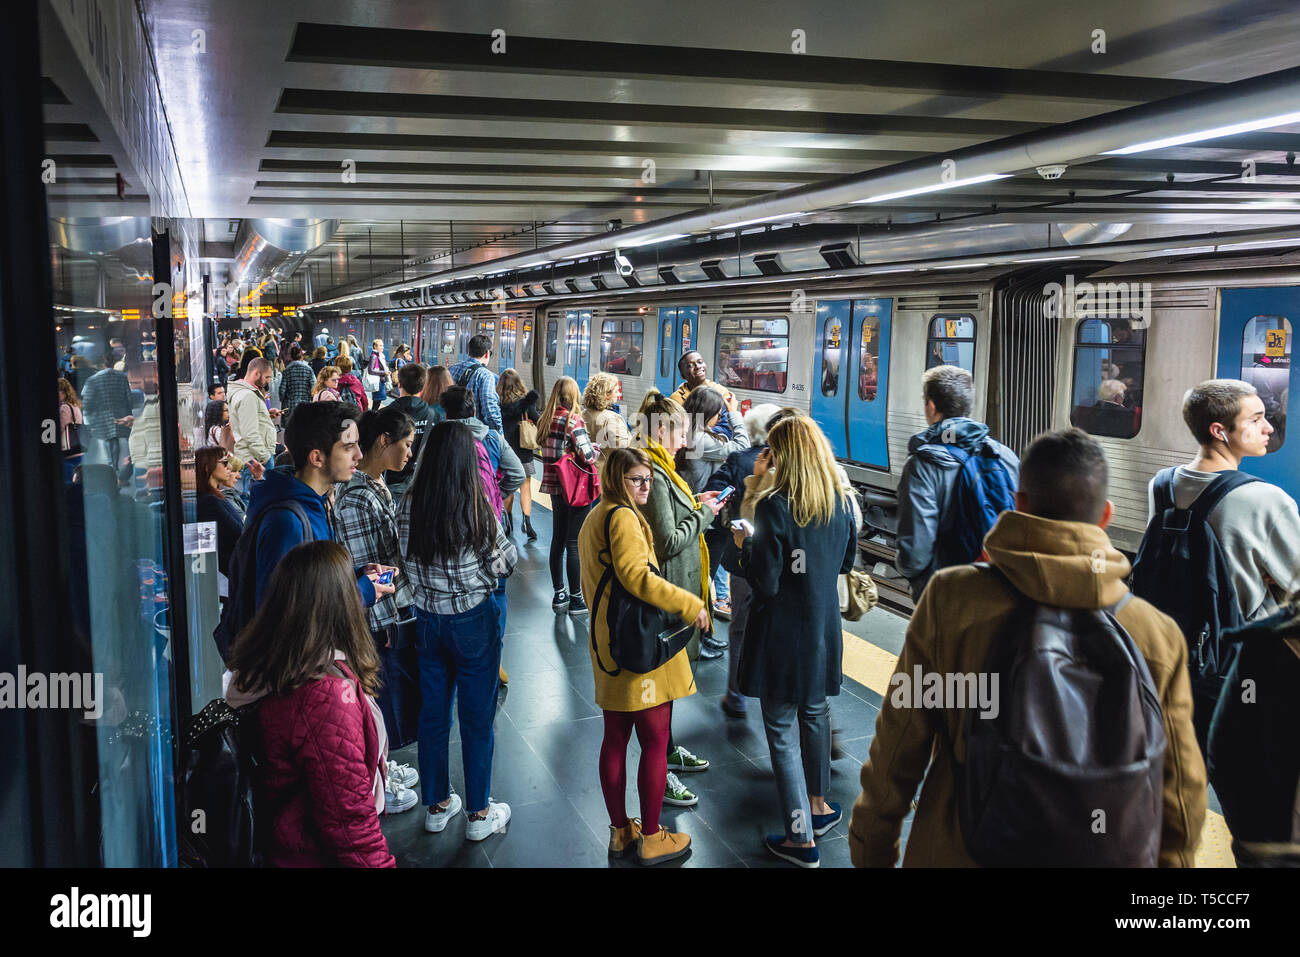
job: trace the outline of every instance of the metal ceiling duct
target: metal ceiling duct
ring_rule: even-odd
[[[1132,228],[1132,223],[1057,223],[1056,227],[1064,241],[1070,245],[1081,245],[1113,240],[1126,233]]]
[[[235,257],[230,276],[233,281],[246,286],[278,283],[289,279],[311,253],[330,240],[341,223],[338,219],[245,219],[241,223],[235,239]]]
[[[150,217],[118,216],[114,217],[75,217],[53,218],[49,220],[50,239],[52,243],[69,251],[86,255],[96,259],[105,273],[115,275],[132,275],[138,281],[151,281],[153,269],[152,231]]]

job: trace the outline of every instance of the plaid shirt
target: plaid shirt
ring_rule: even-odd
[[[371,562],[398,567],[394,578],[395,594],[380,596],[367,611],[368,622],[372,630],[377,631],[400,620],[399,610],[412,604],[412,591],[405,573],[397,536],[396,507],[386,486],[358,469],[349,482],[336,485],[331,519],[337,540],[348,548],[356,568]]]
[[[544,466],[541,492],[550,495],[562,494],[556,463],[567,451],[572,451],[576,459],[588,465],[595,461],[598,453],[592,444],[585,428],[585,424],[580,414],[561,407],[557,407],[539,451]]]
[[[130,427],[117,425],[115,420],[132,414],[130,387],[126,374],[109,368],[99,371],[88,379],[83,390],[82,401],[84,420],[92,437],[100,439],[124,438],[130,435]]]
[[[468,359],[454,365],[449,371],[456,385],[462,385],[472,393],[475,401],[476,416],[490,428],[502,434],[503,426],[499,398],[495,390],[497,376],[475,359]]]
[[[297,404],[311,401],[311,391],[315,383],[316,375],[304,360],[289,363],[284,369],[279,387],[279,398],[286,417],[293,411]]]
[[[513,570],[518,560],[517,550],[497,524],[495,548],[484,557],[465,549],[456,560],[446,564],[436,562],[428,564],[409,556],[409,539],[411,527],[410,511],[411,495],[405,495],[397,517],[398,536],[414,595],[414,604],[427,612],[440,615],[460,614],[476,608],[495,590],[499,578],[507,577]]]

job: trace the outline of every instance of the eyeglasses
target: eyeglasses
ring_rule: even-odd
[[[644,476],[626,476],[625,480],[634,484],[639,488],[644,488],[649,486],[653,480],[653,474]]]

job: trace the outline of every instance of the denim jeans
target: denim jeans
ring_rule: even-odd
[[[493,728],[501,652],[499,625],[500,609],[491,595],[470,611],[455,615],[440,615],[415,607],[421,699],[418,760],[424,803],[428,807],[446,800],[450,795],[449,748],[453,695],[458,699],[467,812],[480,811],[488,806],[494,743]]]
[[[770,755],[784,819],[784,829],[787,839],[793,843],[805,843],[813,840],[811,811],[808,794],[825,796],[830,780],[830,720],[828,699],[823,699],[799,705],[764,699],[760,700]]]
[[[420,703],[418,658],[414,646],[401,647],[399,641],[400,629],[394,624],[373,632],[381,665],[381,686],[376,699],[386,726],[390,752],[404,747],[417,740]]]

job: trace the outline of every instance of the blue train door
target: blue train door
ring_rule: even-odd
[[[590,375],[590,358],[592,311],[584,310],[579,312],[578,343],[578,361],[576,378],[579,390],[584,392]]]
[[[844,361],[846,339],[850,339],[851,304],[849,300],[818,301],[815,312],[816,343],[814,357],[818,375],[813,387],[810,405],[812,416],[830,440],[836,456],[842,458],[849,458],[846,392],[847,392],[848,370]]]
[[[1294,323],[1300,320],[1300,286],[1247,289],[1224,289],[1221,294],[1218,354],[1216,375],[1221,378],[1238,378],[1254,384],[1265,406],[1267,419],[1275,430],[1269,441],[1268,455],[1243,459],[1241,469],[1280,486],[1294,497],[1300,497],[1300,438],[1288,435],[1288,396],[1295,379],[1292,363]]]
[[[498,362],[498,373],[514,366],[515,346],[515,333],[516,319],[512,317],[504,317],[501,321],[501,327]]]
[[[845,343],[846,365],[850,372],[843,382],[847,392],[849,452],[848,458],[855,462],[884,469],[889,469],[887,430],[888,363],[891,332],[892,299],[868,299],[854,301],[853,306],[851,336]]]

